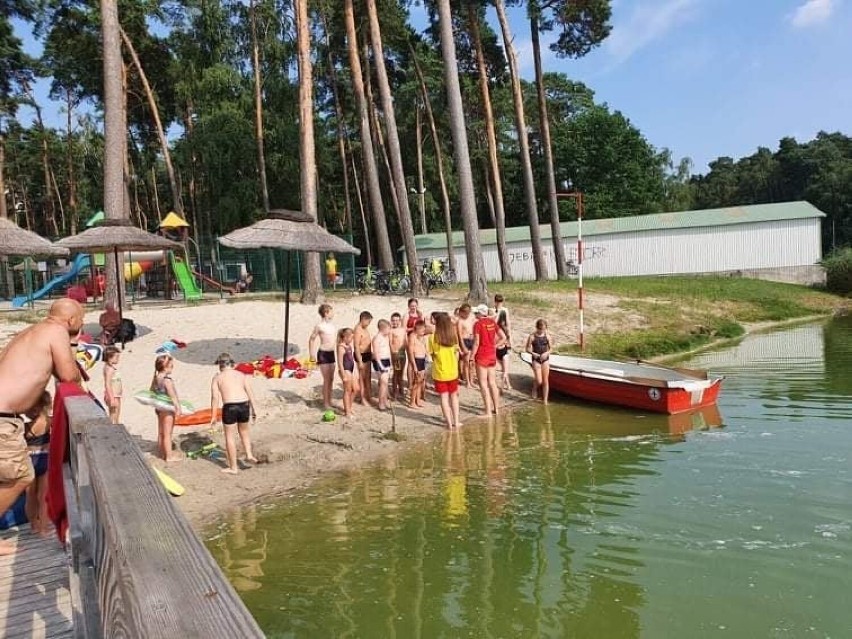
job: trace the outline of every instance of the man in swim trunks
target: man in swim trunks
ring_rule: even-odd
[[[239,472],[234,425],[238,433],[248,462],[256,463],[257,459],[253,455],[249,431],[249,418],[254,421],[256,417],[255,401],[248,376],[234,369],[235,362],[229,353],[221,353],[216,362],[220,372],[214,376],[211,385],[211,426],[216,424],[216,412],[220,404],[222,408],[221,418],[224,428],[226,454],[228,466],[221,472],[235,475]]]
[[[407,338],[408,337],[406,329],[402,324],[401,314],[396,312],[391,315],[390,342],[391,355],[393,371],[391,381],[390,396],[395,401],[404,399],[404,375],[406,366]]]
[[[84,312],[79,303],[69,298],[62,298],[52,304],[47,318],[15,335],[0,354],[0,465],[0,513],[6,512],[33,480],[34,473],[24,436],[24,426],[22,415],[39,401],[52,375],[61,382],[80,382],[80,373],[70,345],[82,329]],[[0,556],[14,554],[16,547],[7,543],[0,543]]]
[[[360,313],[359,322],[354,329],[354,353],[360,376],[361,404],[365,406],[370,405],[372,391],[371,387],[372,337],[368,328],[373,318],[372,314],[368,311],[364,311]]]
[[[378,380],[378,406],[379,410],[387,410],[389,406],[388,403],[388,391],[389,379],[392,366],[390,339],[390,323],[386,320],[382,319],[377,323],[378,331],[372,342],[372,347],[373,359],[372,364]]]
[[[458,337],[459,349],[460,376],[462,380],[465,380],[469,388],[473,386],[474,368],[472,362],[472,352],[474,344],[474,339],[473,330],[475,322],[475,318],[472,313],[470,304],[466,303],[458,308],[458,318],[456,324],[456,329]]]

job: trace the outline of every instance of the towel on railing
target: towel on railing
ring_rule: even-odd
[[[68,453],[68,422],[65,408],[64,399],[68,397],[87,395],[91,395],[77,384],[70,382],[62,382],[57,385],[54,400],[48,461],[47,483],[47,503],[49,519],[54,523],[60,543],[65,543],[65,534],[68,526],[63,477],[63,464],[67,461]]]

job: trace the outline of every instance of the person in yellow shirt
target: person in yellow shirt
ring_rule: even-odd
[[[439,394],[442,413],[449,429],[460,427],[458,384],[459,369],[458,360],[459,346],[456,332],[448,313],[438,313],[435,317],[435,333],[430,337],[429,350],[432,360],[432,374],[435,390]]]
[[[337,275],[337,261],[333,253],[329,253],[325,263],[326,273],[329,285],[336,291]]]

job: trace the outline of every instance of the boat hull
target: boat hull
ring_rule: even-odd
[[[714,379],[707,387],[692,390],[598,378],[576,373],[551,369],[549,379],[551,390],[574,397],[590,401],[661,413],[675,414],[716,404],[721,387],[722,378]]]
[[[723,377],[711,378],[703,371],[673,368],[642,362],[620,362],[556,355],[550,355],[549,385],[552,391],[589,401],[666,414],[676,414],[713,405],[717,401]],[[531,364],[531,355],[523,353],[522,359]]]

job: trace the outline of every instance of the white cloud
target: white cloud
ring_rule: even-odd
[[[832,15],[838,4],[835,0],[806,0],[804,3],[797,7],[791,15],[789,19],[792,25],[797,28],[804,28],[826,22]]]
[[[688,20],[694,14],[694,10],[700,4],[700,0],[639,0],[634,4],[632,13],[622,21],[618,15],[618,10],[622,8],[622,3],[615,4],[614,28],[604,46],[612,58],[619,63],[625,61],[638,51],[651,43],[664,37],[676,26]]]

